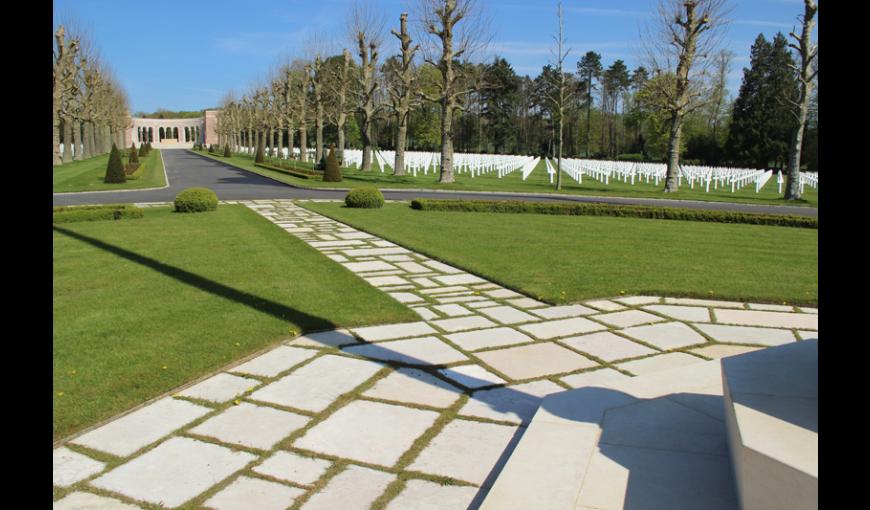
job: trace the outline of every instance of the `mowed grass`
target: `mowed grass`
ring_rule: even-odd
[[[468,174],[459,173],[455,175],[456,182],[451,184],[438,184],[439,171],[430,169],[428,174],[409,175],[398,177],[392,175],[393,169],[388,165],[382,173],[375,159],[371,172],[361,172],[354,167],[342,168],[343,181],[338,183],[324,182],[318,179],[304,179],[254,166],[253,156],[238,154],[230,158],[216,157],[203,152],[198,153],[295,186],[323,188],[354,188],[364,186],[395,189],[435,189],[461,191],[501,191],[535,193],[556,193],[555,184],[550,184],[544,161],[540,162],[524,182],[520,171],[515,171],[499,179],[495,173],[472,177]],[[678,192],[664,194],[664,181],[658,185],[637,180],[633,184],[612,179],[608,184],[584,176],[583,182],[579,183],[563,172],[562,189],[559,193],[580,195],[687,200],[818,207],[818,192],[809,186],[805,187],[803,198],[798,201],[785,201],[777,191],[776,177],[772,177],[757,194],[753,184],[731,193],[730,187],[714,189],[712,183],[709,194],[696,182],[693,190],[685,179]]]
[[[140,157],[140,163],[145,166],[140,178],[117,184],[108,184],[103,182],[109,158],[108,154],[53,167],[53,193],[92,191],[133,189],[160,187],[166,185],[163,162],[158,149],[153,149],[146,158]],[[122,160],[126,165],[127,157],[122,154]],[[122,153],[127,154],[125,149]]]
[[[339,265],[245,207],[222,205],[215,213],[181,214],[165,209],[148,209],[144,218],[136,220],[91,222],[60,225],[54,230],[54,347],[53,368],[54,440],[60,439],[290,336],[291,329],[302,332],[332,329],[336,327],[414,321],[420,317]]]
[[[593,298],[635,294],[646,294],[813,305],[818,304],[818,230],[797,228],[628,218],[426,211],[412,210],[407,203],[388,203],[381,209],[348,209],[340,203],[301,203],[305,207],[492,280],[532,297],[559,304]]]

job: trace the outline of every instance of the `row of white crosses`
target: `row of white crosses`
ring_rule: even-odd
[[[493,174],[500,178],[519,170],[525,180],[539,163],[539,158],[524,156],[460,153],[454,153],[454,171],[458,174],[468,174],[471,178],[487,174]],[[419,172],[426,176],[430,170],[434,171],[440,164],[440,153],[434,152],[405,151],[404,163],[406,172],[416,177]],[[392,167],[395,157],[395,151],[373,151],[373,157],[377,162],[381,172],[388,166]],[[348,149],[344,153],[346,166],[353,166],[360,167],[362,163],[362,150]]]
[[[633,162],[562,158],[562,170],[581,185],[584,175],[607,185],[614,179],[633,185],[637,182],[653,183],[657,186],[666,178],[667,168],[665,163]],[[712,189],[729,188],[733,192],[753,184],[757,194],[774,175],[773,171],[740,168],[685,165],[681,167],[677,177],[679,187],[686,180],[690,189],[694,189],[696,183],[708,192]],[[540,157],[465,153],[454,153],[454,169],[457,174],[466,174],[472,177],[495,174],[499,179],[520,169],[524,182],[538,165]],[[416,177],[419,172],[426,176],[430,170],[434,172],[440,164],[440,152],[406,151],[404,161],[406,172]],[[388,165],[392,167],[395,157],[395,151],[374,151],[373,157],[383,173]],[[362,149],[344,149],[344,165],[360,167],[362,163]],[[800,187],[802,194],[805,185],[818,189],[818,172],[801,172]],[[554,182],[556,172],[555,165],[550,159],[544,159],[550,184]],[[777,176],[778,193],[782,194],[783,176],[780,171]],[[282,158],[289,157],[288,148],[283,148]],[[300,153],[299,148],[293,148],[294,154],[298,159]],[[309,149],[309,156],[313,158],[314,150]],[[247,148],[243,148],[243,152],[253,152]]]
[[[561,169],[580,184],[584,175],[609,185],[612,178],[634,185],[636,181],[659,184],[667,176],[667,165],[662,163],[641,163],[563,158]],[[694,189],[695,184],[704,186],[706,192],[710,191],[711,185],[714,190],[723,187],[734,192],[750,184],[754,184],[756,193],[760,192],[770,178],[774,175],[773,171],[725,167],[714,167],[685,165],[677,175],[679,187],[683,185],[683,179],[687,179],[690,189]],[[803,172],[801,176],[801,193],[805,184],[818,188],[818,172]],[[547,159],[547,170],[552,184],[556,168]],[[778,175],[779,193],[782,193],[783,177],[781,171]]]
[[[277,157],[280,159],[290,159],[289,150],[287,147],[283,147],[280,153],[276,147],[270,148],[264,148],[264,153],[268,156],[273,157]],[[256,151],[256,147],[239,146],[240,152],[247,154],[254,154]],[[293,158],[299,159],[301,156],[301,149],[293,147]],[[313,161],[314,157],[316,153],[315,149],[307,149],[307,151],[309,161]]]

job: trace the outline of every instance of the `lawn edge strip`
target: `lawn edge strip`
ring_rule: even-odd
[[[421,199],[411,200],[411,209],[426,211],[473,212],[497,213],[602,216],[726,223],[792,227],[818,229],[818,217],[742,212],[639,205],[630,205],[603,203],[566,203],[511,201],[435,199]]]

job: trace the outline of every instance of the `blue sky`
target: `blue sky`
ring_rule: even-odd
[[[268,72],[281,56],[301,56],[302,45],[310,38],[332,39],[346,45],[344,28],[352,0],[248,0],[244,2],[220,0],[150,0],[146,2],[126,0],[54,0],[55,20],[72,18],[85,28],[129,96],[133,111],[153,111],[160,107],[175,110],[196,110],[217,105],[226,91],[242,92]],[[640,28],[653,11],[654,0],[564,0],[566,41],[571,50],[565,69],[575,69],[578,58],[590,50],[600,53],[605,67],[620,58],[632,69],[643,64],[639,38]],[[557,31],[556,0],[479,0],[491,20],[492,41],[490,53],[499,54],[510,62],[518,74],[536,76],[551,57],[552,35]],[[734,70],[728,80],[732,95],[737,95],[744,66],[748,66],[750,45],[760,32],[770,39],[778,31],[785,33],[798,25],[796,17],[803,12],[803,0],[732,0],[734,8],[724,45],[735,53]],[[399,14],[413,4],[413,0],[373,0],[387,18],[388,27],[398,26]],[[397,52],[396,39],[389,35],[384,56]]]

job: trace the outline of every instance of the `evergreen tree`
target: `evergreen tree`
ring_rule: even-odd
[[[620,60],[616,60],[603,74],[602,83],[605,93],[602,108],[607,114],[608,138],[609,142],[608,151],[610,157],[614,159],[619,151],[617,144],[617,136],[615,119],[621,95],[628,89],[631,84],[629,73],[624,61]]]
[[[790,67],[792,63],[785,37],[780,33],[770,43],[760,33],[751,49],[749,69],[744,69],[744,75],[739,94],[735,101],[726,149],[734,163],[761,169],[774,164],[781,168],[787,160],[789,139],[795,127],[795,121],[789,110],[786,98],[796,97],[798,83]]]
[[[231,153],[230,146],[229,144],[225,144],[224,154],[224,157],[231,157]]]
[[[126,177],[121,159],[120,153],[114,143],[111,150],[104,181],[106,183],[122,183],[126,182]]]
[[[335,146],[331,146],[327,157],[326,158],[325,169],[323,181],[330,182],[341,182],[342,178],[335,152]]]
[[[131,143],[131,147],[129,155],[129,163],[139,163],[138,155],[137,150],[135,146],[135,142]]]
[[[515,142],[517,131],[516,112],[517,108],[520,80],[509,63],[504,58],[497,58],[487,69],[488,83],[492,85],[481,92],[481,98],[483,105],[482,117],[486,120],[495,153],[507,152],[512,154],[517,153]]]
[[[139,145],[141,146],[140,147],[138,152],[138,156],[143,157],[147,155],[147,145],[148,144],[144,143]]]
[[[592,102],[593,80],[597,80],[601,76],[602,70],[601,59],[601,55],[589,50],[577,64],[578,70],[577,72],[585,86],[584,87],[586,99],[585,103],[586,111],[586,127],[585,156],[589,157],[591,134],[591,112]]]

